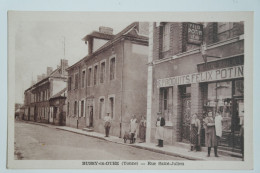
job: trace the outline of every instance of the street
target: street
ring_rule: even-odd
[[[47,127],[39,125],[27,123],[20,121],[15,121],[15,158],[22,160],[183,160],[183,158],[166,155],[146,150],[140,149],[125,145],[115,143],[74,133],[56,129],[52,127]]]

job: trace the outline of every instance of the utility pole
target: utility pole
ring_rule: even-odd
[[[63,36],[63,48],[64,58],[65,60],[65,36]]]

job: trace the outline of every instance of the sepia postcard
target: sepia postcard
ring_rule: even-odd
[[[253,12],[48,12],[8,11],[8,138],[7,169],[77,168],[82,169],[203,169],[248,170],[253,169],[253,24]]]

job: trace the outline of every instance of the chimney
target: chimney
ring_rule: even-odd
[[[42,76],[41,75],[37,75],[37,82],[39,82],[42,78]]]
[[[45,78],[46,76],[47,75],[43,73],[42,76],[41,80]]]
[[[52,67],[47,67],[47,76],[48,76],[52,73],[53,69]]]
[[[110,35],[114,34],[113,33],[113,29],[109,27],[100,26],[99,28],[99,32],[102,33]]]
[[[149,34],[149,22],[138,22],[138,27],[137,28],[140,35],[148,36]]]
[[[35,84],[36,83],[33,79],[31,82],[31,86]]]
[[[64,59],[61,59],[61,74],[63,74],[64,76],[65,72],[65,71],[68,66],[68,60]]]

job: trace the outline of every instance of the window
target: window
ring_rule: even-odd
[[[223,121],[223,127],[222,125],[223,131],[230,131],[231,129],[232,108],[232,81],[227,81],[225,82],[209,83],[208,86],[207,98],[204,105],[206,109],[207,112],[212,111],[214,117],[216,115],[214,114],[218,111],[221,113],[224,120]]]
[[[218,34],[221,33],[231,30],[233,27],[233,23],[231,22],[219,22],[218,25]]]
[[[69,101],[67,104],[67,116],[69,116]]]
[[[79,77],[78,73],[76,73],[75,76],[75,89],[78,89]]]
[[[73,78],[69,77],[68,82],[68,89],[70,92],[72,84],[72,79]]]
[[[81,117],[84,117],[84,106],[85,108],[84,104],[84,100],[82,100],[81,103]]]
[[[173,117],[173,111],[172,113],[173,107],[173,97],[172,93],[173,91],[173,87],[169,87],[165,88],[160,88],[159,95],[160,93],[159,98],[159,112],[161,112],[164,116],[166,121],[171,121]],[[169,126],[169,123],[168,124]]]
[[[91,86],[91,77],[92,73],[92,69],[91,66],[88,70],[88,86]]]
[[[81,79],[83,80],[81,80],[82,86],[83,89],[85,86],[85,71],[86,70],[82,71],[82,75]]]
[[[99,112],[99,118],[100,120],[103,116],[104,117],[105,106],[104,105],[104,98],[101,98],[99,101],[99,109],[100,107]]]
[[[160,112],[164,113],[163,112],[168,109],[168,88],[161,88],[160,91],[160,101],[159,108]]]
[[[114,115],[114,98],[112,97],[109,98],[110,104],[110,115],[112,119]]]
[[[77,101],[75,101],[74,104],[74,116],[77,116]]]
[[[47,89],[46,92],[46,97],[48,101],[49,98],[49,89]]]
[[[104,83],[105,79],[105,62],[103,62],[101,63],[100,74],[100,83]]]
[[[162,38],[162,51],[164,52],[169,50],[170,48],[170,27],[171,27],[170,23],[168,23],[164,25],[163,28],[162,35],[163,33]]]
[[[230,38],[233,37],[233,33],[232,31],[233,27],[233,23],[231,22],[219,22],[217,26],[218,40],[218,41],[222,41]]]
[[[94,67],[94,85],[97,85],[97,78],[98,66],[96,64]]]
[[[116,79],[115,78],[115,58],[116,57],[110,59],[110,80]]]

